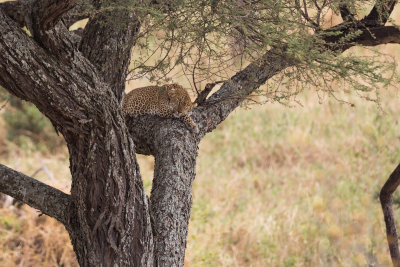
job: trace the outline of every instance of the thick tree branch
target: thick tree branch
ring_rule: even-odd
[[[76,5],[70,10],[65,14],[63,15],[62,19],[67,28],[68,28],[78,21],[87,18],[89,18],[94,8],[91,0],[79,0],[81,1],[77,1]]]
[[[218,91],[208,98],[208,100],[204,102],[204,104],[194,108],[192,117],[197,124],[198,124],[200,136],[202,136],[208,132],[212,131],[220,123],[236,108],[243,102],[245,98],[262,85],[270,78],[290,65],[284,55],[285,48],[274,48],[270,50],[259,60],[250,64],[243,70],[234,75],[229,81],[224,83]]]
[[[0,3],[0,6],[6,14],[19,24],[20,27],[26,26],[31,32],[36,41],[43,43],[48,30],[54,27],[62,16],[75,5],[76,0],[59,0],[55,1],[51,0],[29,0],[27,1],[16,1]]]
[[[343,3],[339,5],[339,8],[340,14],[344,22],[345,21],[350,22],[355,20],[355,16],[354,15],[350,10],[347,3]]]
[[[69,226],[69,218],[74,216],[70,199],[70,196],[59,190],[45,184],[35,179],[0,164],[0,192],[4,193],[34,208],[39,210],[43,213],[58,220],[68,228]]]
[[[26,26],[29,31],[33,32],[32,25],[32,11],[37,0],[26,0],[24,1],[14,1],[4,2],[0,3],[0,8],[2,8],[5,13],[15,21],[22,27]],[[90,0],[82,0],[77,2],[73,8],[66,12],[61,15],[63,21],[66,27],[68,28],[77,21],[86,18],[88,18],[93,7]],[[53,23],[57,21],[55,20]]]
[[[32,16],[31,18],[32,4],[36,1],[32,0],[28,0],[26,1],[12,1],[0,3],[0,7],[5,13],[8,16],[18,23],[20,27],[22,27],[26,26],[28,30],[32,31]]]
[[[129,10],[129,3],[117,3],[122,6],[110,6],[100,7],[96,14],[88,23],[85,28],[80,48],[84,56],[90,60],[97,68],[99,72],[110,85],[117,99],[121,101],[125,89],[125,85],[132,48],[136,42],[136,38],[140,28],[140,20],[133,12]]]
[[[183,266],[184,260],[190,213],[192,202],[192,183],[195,177],[196,160],[198,148],[198,141],[190,135],[185,127],[179,127],[165,120],[160,123],[161,127],[155,133],[155,169],[150,201],[151,201],[151,213],[155,250],[155,266]]]
[[[34,103],[56,126],[66,139],[70,155],[70,166],[72,177],[71,200],[78,209],[77,216],[71,219],[70,235],[82,266],[104,266],[108,265],[131,266],[141,266],[140,262],[151,262],[153,245],[146,197],[136,161],[134,147],[122,117],[119,104],[110,88],[98,78],[98,71],[80,52],[75,50],[70,58],[65,61],[53,52],[49,52],[22,31],[19,26],[0,9],[0,84],[16,96]],[[135,252],[135,257],[131,256],[131,252]]]
[[[33,37],[40,45],[48,50],[65,62],[68,62],[73,56],[73,49],[75,51],[74,42],[70,33],[64,24],[60,20],[62,16],[69,10],[74,7],[76,0],[36,0],[32,7],[32,33]]]
[[[75,50],[77,46],[77,36],[69,32],[66,26],[59,21],[62,15],[64,14],[74,6],[75,0],[66,1],[36,0],[29,0],[27,1],[23,1],[7,2],[0,4],[5,13],[22,27],[26,26],[37,43],[54,54],[65,62],[68,62],[73,55],[73,50]]]
[[[354,43],[358,45],[369,46],[375,46],[377,45],[393,43],[400,44],[400,30],[398,27],[392,26],[377,26],[379,27],[370,28],[366,30],[354,40]]]
[[[69,10],[75,6],[76,0],[39,0],[35,1],[32,12],[33,16],[32,20],[34,21],[33,27],[35,33],[44,32],[49,30],[49,29],[54,27],[64,13],[65,13]]]
[[[20,29],[16,23],[6,16],[0,8],[0,84],[13,94],[20,98],[34,103],[45,115],[51,119],[53,123],[66,131],[70,131],[80,134],[85,121],[90,121],[86,113],[84,112],[83,101],[95,92],[90,90],[98,90],[106,87],[97,77],[95,68],[84,58],[75,52],[71,66],[59,60],[39,46]],[[78,80],[77,77],[83,77]]]

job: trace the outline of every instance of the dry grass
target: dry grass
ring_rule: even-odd
[[[387,105],[384,114],[373,104],[355,100],[356,108],[333,102],[318,106],[306,101],[304,108],[285,108],[274,105],[258,107],[250,111],[238,111],[201,144],[197,177],[194,187],[194,202],[186,262],[188,266],[368,266],[388,266],[390,261],[386,243],[383,219],[376,195],[380,187],[398,162],[400,154],[399,145],[398,107]],[[396,94],[385,100],[396,101]]]
[[[397,92],[391,91],[384,99],[384,114],[375,104],[355,99],[355,108],[330,100],[320,106],[315,99],[305,96],[303,101],[304,107],[289,108],[273,104],[237,111],[201,143],[197,170],[198,174],[194,184],[194,200],[187,247],[186,266],[367,266],[388,266],[390,262],[385,236],[383,219],[376,194],[400,158],[400,127],[397,115],[400,111]],[[63,227],[45,216],[39,217],[37,211],[27,208],[17,211],[4,208],[0,210],[0,245],[1,249],[0,266],[74,266],[75,262],[68,237]],[[52,156],[30,151],[22,151],[7,142],[8,148],[1,161],[30,175],[39,167],[41,158],[56,178],[58,187],[67,191],[69,180],[67,154]],[[151,185],[153,158],[140,156],[140,163],[147,191]],[[39,172],[37,178],[52,184],[44,172]],[[400,216],[398,208],[395,212]]]

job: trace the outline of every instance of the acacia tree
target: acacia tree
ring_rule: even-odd
[[[385,26],[397,1],[374,1],[367,16],[361,17],[357,11],[365,8],[366,1],[241,1],[237,0],[191,1],[94,1],[78,2],[71,0],[26,0],[0,3],[0,85],[17,97],[33,103],[52,123],[57,131],[62,134],[68,146],[72,179],[71,191],[69,195],[0,164],[0,192],[5,193],[60,221],[66,228],[81,266],[183,266],[192,198],[191,193],[199,141],[254,93],[265,94],[272,100],[288,99],[303,89],[304,82],[318,86],[332,96],[336,90],[329,84],[345,82],[356,90],[365,91],[379,84],[386,84],[385,71],[388,65],[342,52],[355,45],[370,46],[389,43],[400,43],[400,31],[394,26]],[[199,132],[192,132],[179,120],[147,115],[136,118],[122,118],[121,105],[127,78],[146,75],[153,79],[168,78],[168,73],[177,68],[190,72],[198,97],[191,115],[198,126]],[[155,156],[154,176],[150,199],[145,194],[135,153]],[[158,49],[165,54],[150,65],[145,57],[153,53],[149,40],[150,36],[160,39]],[[325,21],[329,10],[341,15],[343,22],[328,26]],[[68,27],[81,18],[90,18],[83,31],[70,31]],[[272,91],[260,92],[259,87],[278,76]],[[207,99],[213,86],[222,79],[222,86]],[[131,60],[131,50],[136,45],[141,52]],[[198,89],[200,82],[207,79],[212,81],[202,90]],[[292,85],[279,90],[281,83]]]

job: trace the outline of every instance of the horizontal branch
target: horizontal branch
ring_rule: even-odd
[[[363,31],[363,33],[357,37],[354,41],[355,44],[367,46],[374,46],[384,44],[395,43],[400,44],[400,29],[394,26],[377,26],[379,27],[370,28],[367,30]]]
[[[27,176],[19,172],[9,168],[4,165],[0,164],[0,192],[8,195],[38,210],[47,215],[56,219],[68,227],[71,214],[71,205],[70,196],[57,189],[43,183],[33,178]]]
[[[352,30],[344,29],[340,29],[340,27],[334,27],[325,31],[320,33],[325,42],[325,48],[332,51],[343,52],[348,49],[354,46],[360,45],[365,46],[375,46],[383,44],[394,43],[400,44],[400,30],[395,26],[382,26],[380,25],[372,27],[366,27],[359,22],[354,24]],[[355,37],[351,38],[345,42],[342,41],[350,34],[357,33],[355,32],[359,32]],[[338,35],[331,35],[328,33],[336,32],[342,32]],[[322,35],[327,34],[325,37]]]

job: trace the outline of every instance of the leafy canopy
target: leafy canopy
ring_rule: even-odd
[[[235,73],[245,67],[248,63],[257,61],[271,48],[283,48],[280,53],[293,65],[269,82],[269,87],[257,93],[265,95],[271,100],[284,101],[290,100],[306,88],[314,88],[334,96],[340,88],[353,88],[369,99],[378,100],[378,88],[386,87],[393,81],[395,72],[395,62],[391,56],[382,54],[376,49],[369,49],[368,53],[344,52],[334,47],[350,42],[361,34],[361,30],[343,32],[340,27],[335,29],[334,25],[344,22],[340,17],[343,6],[348,13],[344,18],[350,24],[368,14],[376,1],[312,0],[284,0],[280,1],[264,0],[184,0],[152,1],[123,1],[126,8],[133,9],[141,19],[142,27],[134,51],[134,55],[130,68],[130,80],[146,76],[150,81],[162,83],[181,76],[190,77],[190,84],[198,93],[207,82],[227,80]],[[329,38],[336,38],[334,44],[326,44]],[[328,27],[333,29],[327,32]]]

